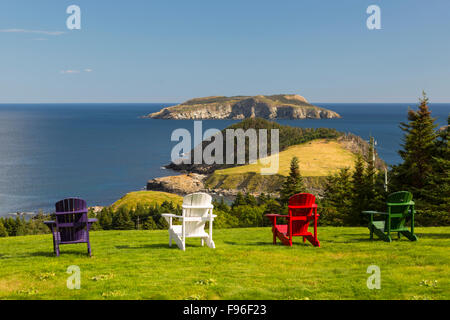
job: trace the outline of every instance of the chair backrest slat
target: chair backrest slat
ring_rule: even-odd
[[[401,213],[406,214],[405,210],[409,209],[409,205],[408,204],[412,199],[413,198],[412,193],[411,193],[407,191],[400,191],[391,194],[388,196],[387,201],[389,203],[394,203],[398,204],[405,203],[405,206],[392,206],[391,208],[391,212],[394,213]]]
[[[205,193],[194,193],[188,195],[184,197],[183,201],[183,205],[190,206],[197,206],[201,208],[191,208],[183,209],[183,215],[186,217],[206,217],[210,213],[211,209],[207,207],[211,206],[212,200],[211,196]],[[199,234],[203,232],[205,227],[206,221],[189,221],[185,223],[185,232],[187,236],[192,235]]]
[[[88,220],[87,213],[87,205],[86,201],[78,198],[69,198],[57,202],[55,205],[56,213],[56,226],[60,233],[61,237],[61,241],[77,241],[82,239],[85,237],[86,233],[85,229],[87,225]]]
[[[313,210],[312,205],[315,204],[315,196],[311,194],[307,193],[301,193],[292,196],[289,200],[288,206],[289,212],[289,216],[294,217],[305,217],[304,220],[298,220],[292,221],[292,234],[294,235],[298,233],[302,233],[306,232],[310,221],[306,219],[306,217],[313,215]],[[298,206],[304,206],[307,208],[295,208]]]
[[[413,196],[411,192],[405,191],[400,191],[391,194],[388,196],[387,201],[388,205],[391,204],[398,204],[396,205],[390,206],[389,210],[391,214],[401,214],[401,217],[391,217],[391,221],[390,226],[391,229],[398,229],[404,227],[410,212],[411,204],[410,204],[412,200]],[[397,205],[403,203],[406,205]],[[386,229],[388,226],[386,223]]]
[[[307,193],[302,193],[292,196],[289,200],[289,205],[288,203],[289,210],[289,214],[293,216],[297,216],[308,215],[312,214],[312,210],[311,206],[316,203],[315,202],[315,196],[311,194]],[[295,206],[306,206],[309,208],[295,208]]]
[[[205,193],[194,193],[188,195],[184,197],[183,202],[184,205],[191,206],[207,206],[211,205],[212,200],[211,196]],[[184,213],[187,217],[205,216],[208,212],[207,210],[203,208],[198,208],[200,209],[186,209]]]

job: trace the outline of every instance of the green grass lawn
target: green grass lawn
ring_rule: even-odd
[[[214,230],[215,250],[200,246],[200,239],[189,239],[186,252],[179,250],[176,246],[168,248],[168,231],[113,231],[91,232],[93,258],[87,257],[85,244],[62,246],[60,258],[53,257],[51,235],[0,238],[0,299],[450,299],[450,275],[449,266],[450,228],[417,228],[419,242],[413,242],[403,239],[389,243],[368,240],[369,234],[367,228],[344,228],[322,227],[318,231],[322,248],[305,245],[298,238],[292,248],[271,244],[272,236],[269,228],[236,229]],[[66,288],[67,268],[72,264],[81,268],[81,290],[70,290]],[[365,284],[369,276],[366,272],[369,265],[378,265],[381,270],[381,290],[369,290]]]

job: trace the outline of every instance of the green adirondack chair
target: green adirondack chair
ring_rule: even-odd
[[[418,237],[414,233],[414,226],[415,204],[412,200],[412,194],[407,191],[401,191],[390,194],[387,199],[387,212],[363,211],[363,214],[370,214],[370,221],[368,227],[370,231],[370,239],[373,240],[373,235],[374,233],[381,239],[387,242],[392,242],[391,233],[397,232],[399,240],[402,234],[411,241],[417,241]],[[374,215],[380,215],[384,218],[380,220],[374,220]],[[410,220],[410,229],[405,225]]]

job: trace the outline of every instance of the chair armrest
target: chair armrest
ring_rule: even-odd
[[[285,218],[289,219],[290,217],[288,215],[272,214],[266,214],[265,216],[269,218],[274,226],[278,225],[277,224],[277,218]]]
[[[171,215],[167,215],[164,217],[168,216],[169,218],[180,217],[178,218],[183,218],[184,221],[189,222],[195,222],[195,221],[199,222],[204,221],[208,221],[212,218],[213,219],[217,217],[217,215],[211,215],[200,217],[201,216],[193,217],[186,217]]]
[[[272,214],[265,214],[265,216],[269,218],[274,217],[289,218],[289,217],[288,215]]]
[[[53,233],[56,226],[56,221],[44,221],[43,223],[49,228],[52,233]]]
[[[73,214],[84,213],[88,213],[88,210],[84,209],[84,210],[73,211],[61,212],[55,212],[56,215]]]
[[[204,205],[200,206],[190,205],[182,205],[182,208],[185,209],[212,209],[215,207],[212,204],[210,205]]]
[[[364,211],[361,213],[366,214],[372,214],[370,215],[376,214],[383,215],[387,215],[389,214],[385,212],[369,211]]]
[[[309,205],[289,205],[288,208],[293,209],[305,209],[316,208],[318,207],[317,204],[313,204]]]
[[[179,216],[174,214],[166,213],[161,214],[162,218],[163,216],[167,222],[171,227],[172,225],[172,220],[173,218],[183,220],[184,218],[183,216]]]
[[[388,206],[402,206],[411,205],[415,205],[414,201],[409,201],[411,202],[399,203],[387,203]]]
[[[89,218],[88,220],[88,224],[89,223],[91,224],[96,222],[99,220],[95,218]]]
[[[161,216],[169,218],[176,218],[183,219],[183,216],[179,216],[174,214],[167,213],[163,213],[162,215],[161,213]]]

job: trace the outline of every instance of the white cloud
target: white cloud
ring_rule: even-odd
[[[64,74],[76,74],[81,72],[78,70],[63,70],[59,73]]]
[[[63,70],[59,73],[64,74],[78,74],[82,72],[86,72],[87,73],[93,72],[93,69],[87,68],[83,70],[83,71],[71,69],[67,70]]]
[[[58,31],[52,31],[36,30],[18,29],[0,29],[0,32],[5,33],[25,33],[40,34],[52,36],[58,36],[63,34],[66,32]]]

